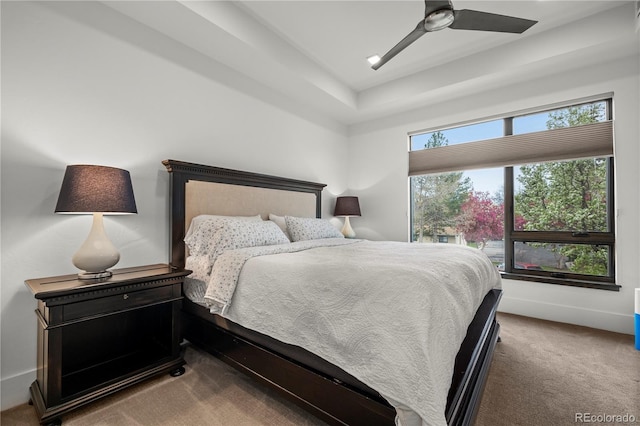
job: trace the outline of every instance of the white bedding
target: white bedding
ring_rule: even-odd
[[[210,275],[196,271],[191,279],[209,281],[205,297],[212,310],[245,327],[268,335],[284,342],[300,346],[338,366],[377,391],[395,407],[398,414],[396,423],[403,426],[445,425],[446,400],[451,381],[455,357],[465,336],[467,328],[486,293],[491,289],[500,287],[500,277],[496,268],[481,251],[458,245],[336,240],[314,241],[302,249],[299,243],[227,251],[216,259]],[[199,262],[192,258],[186,266],[195,270]]]

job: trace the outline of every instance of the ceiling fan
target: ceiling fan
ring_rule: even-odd
[[[485,31],[513,33],[521,34],[534,25],[537,21],[502,15],[465,9],[461,10],[454,10],[451,0],[425,0],[425,16],[418,24],[415,29],[384,55],[376,62],[371,65],[375,71],[426,33],[441,30],[448,27],[454,29]]]

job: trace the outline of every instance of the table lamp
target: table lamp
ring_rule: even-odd
[[[352,196],[342,196],[337,198],[334,212],[334,216],[341,216],[345,217],[345,221],[341,231],[344,236],[348,238],[354,238],[356,234],[351,227],[349,218],[352,216],[361,216],[360,208],[359,206],[358,197]]]
[[[133,214],[137,212],[130,175],[128,171],[111,167],[92,165],[69,165],[66,169],[55,211],[60,214],[93,214],[93,224],[87,239],[74,255],[72,261],[77,268],[83,271],[77,275],[81,279],[93,279],[110,277],[112,273],[106,269],[113,266],[119,261],[120,255],[118,251],[106,235],[103,223],[103,214]]]

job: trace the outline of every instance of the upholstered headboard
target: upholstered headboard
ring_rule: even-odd
[[[170,181],[171,192],[170,233],[171,239],[170,248],[171,266],[184,267],[186,251],[183,239],[192,218],[201,214],[229,215],[234,216],[240,215],[249,216],[260,214],[266,220],[269,213],[282,216],[287,215],[306,217],[321,217],[321,194],[325,184],[316,183],[197,164],[173,160],[163,160],[164,164],[171,176]]]

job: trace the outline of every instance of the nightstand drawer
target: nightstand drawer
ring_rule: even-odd
[[[65,305],[63,309],[63,321],[65,322],[92,316],[111,313],[125,310],[141,306],[160,303],[164,301],[170,301],[180,297],[180,284],[144,290],[122,293],[116,295]]]

